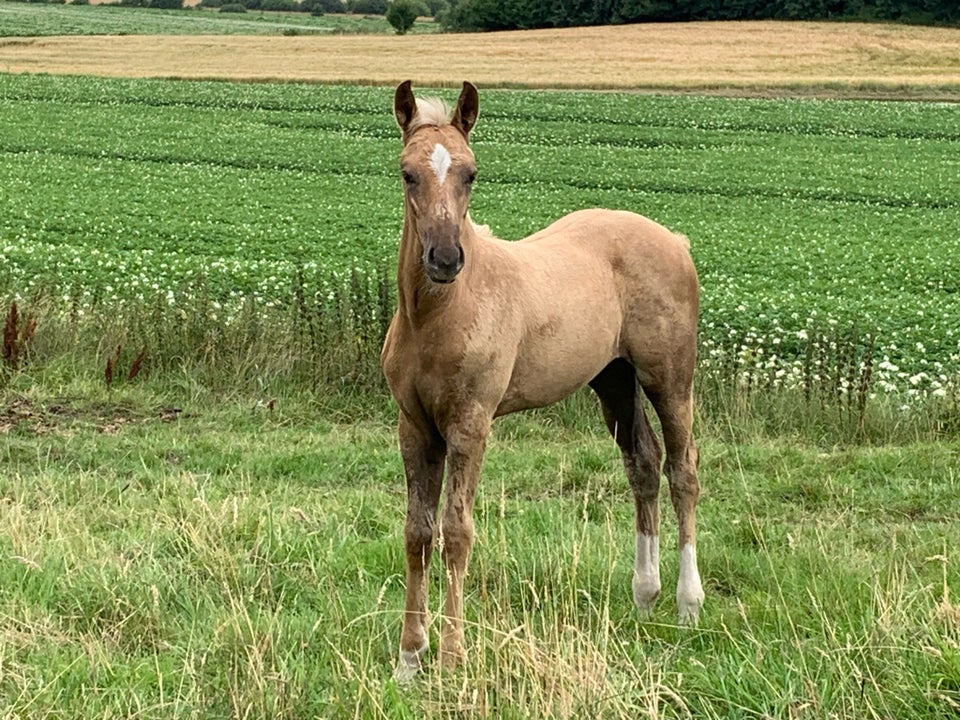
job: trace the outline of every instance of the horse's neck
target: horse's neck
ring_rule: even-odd
[[[405,216],[399,252],[397,281],[399,307],[403,314],[416,324],[430,314],[444,309],[457,301],[465,284],[470,268],[465,266],[454,282],[446,285],[432,282],[427,278],[423,267],[422,248],[417,229],[413,221]],[[465,220],[460,240],[469,264],[474,246],[475,235],[469,220]]]

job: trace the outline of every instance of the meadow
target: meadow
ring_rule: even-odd
[[[699,628],[678,628],[671,594],[677,575],[672,513],[664,497],[664,597],[651,619],[638,618],[631,599],[633,512],[618,455],[588,394],[554,409],[498,422],[477,501],[478,543],[467,587],[469,662],[450,674],[431,664],[412,688],[391,681],[402,603],[403,476],[376,354],[393,305],[392,277],[402,212],[390,88],[0,75],[0,298],[18,308],[0,368],[0,715],[7,717],[283,718],[530,717],[559,718],[950,718],[960,710],[960,576],[954,546],[960,514],[958,459],[960,132],[953,105],[932,103],[714,98],[583,92],[483,90],[474,146],[480,168],[471,214],[505,238],[522,237],[569,210],[594,205],[634,209],[690,236],[703,287],[698,429],[701,448],[700,564],[708,600]],[[439,607],[442,578],[435,571],[430,606]]]
[[[403,592],[403,482],[393,431],[382,421],[337,420],[290,396],[271,407],[235,402],[170,404],[171,386],[144,382],[106,397],[74,382],[65,394],[21,393],[0,418],[0,706],[8,718],[283,718],[582,718],[952,718],[960,707],[960,617],[955,540],[960,511],[957,442],[833,449],[755,436],[734,441],[701,431],[700,563],[708,598],[697,629],[677,628],[672,594],[677,572],[669,501],[664,500],[664,598],[650,620],[639,619],[631,600],[633,512],[616,448],[596,428],[580,430],[547,418],[511,418],[500,426],[488,454],[476,510],[478,542],[466,588],[470,660],[460,672],[444,673],[432,663],[412,688],[392,682]],[[442,580],[435,572],[430,606],[439,608]]]

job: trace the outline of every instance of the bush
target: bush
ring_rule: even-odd
[[[148,0],[145,6],[156,9],[183,9],[183,0]]]
[[[386,19],[395,30],[397,34],[402,35],[412,28],[417,17],[429,14],[429,9],[422,3],[415,0],[393,0],[386,12]]]
[[[241,3],[228,3],[220,6],[219,12],[230,13],[243,13],[247,12],[246,6]]]

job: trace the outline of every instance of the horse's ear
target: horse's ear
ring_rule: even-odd
[[[394,103],[394,111],[396,119],[405,139],[409,128],[417,113],[417,108],[415,98],[412,91],[412,84],[409,79],[400,84],[396,89]]]
[[[477,121],[479,101],[476,87],[472,84],[465,81],[463,85],[451,123],[461,131],[465,137],[469,137],[470,132]]]

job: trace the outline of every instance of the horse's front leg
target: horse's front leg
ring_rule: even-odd
[[[463,586],[471,553],[474,535],[473,510],[475,494],[492,417],[478,411],[450,425],[445,434],[448,446],[447,457],[447,489],[443,512],[441,531],[442,554],[446,571],[446,593],[441,633],[440,658],[442,666],[453,667],[465,659],[464,638]]]
[[[405,527],[406,581],[406,596],[398,666],[394,677],[401,681],[410,680],[420,668],[422,655],[429,649],[427,608],[428,598],[427,573],[433,549],[434,530],[442,483],[446,445],[435,429],[418,427],[401,413],[399,425],[399,444],[405,470],[408,499]]]

